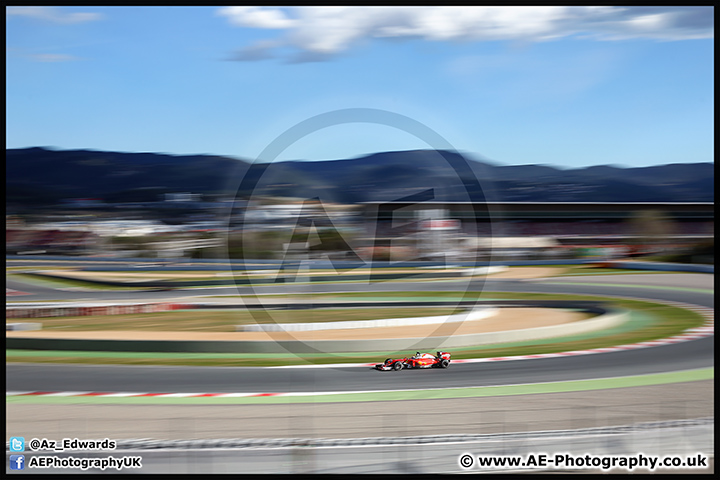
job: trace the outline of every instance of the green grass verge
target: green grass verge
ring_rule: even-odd
[[[574,266],[563,272],[551,276],[555,277],[562,276],[599,275],[607,275],[630,274],[667,274],[678,273],[671,271],[656,271],[642,270],[620,269],[598,267],[586,266]]]
[[[68,278],[64,279],[39,277],[28,273],[13,273],[18,267],[7,267],[8,277],[35,284],[58,288],[78,288],[101,291],[128,291],[152,288],[140,286],[116,286],[99,284],[90,279]],[[271,274],[234,272],[200,271],[192,274],[208,274],[201,278],[195,276],[166,278],[159,280],[166,283],[217,280],[226,281],[226,284],[217,285],[216,288],[236,285],[233,278],[254,279],[253,286],[258,286],[274,284],[277,272]],[[548,276],[572,276],[622,274],[667,273],[675,273],[670,271],[653,271],[620,269],[597,267],[593,265],[549,265],[548,268],[560,269],[559,273],[552,273]],[[474,277],[469,277],[458,274],[457,278],[438,279],[434,278],[406,278],[369,280],[370,283],[385,282],[416,282],[469,280]],[[334,272],[318,271],[312,271],[312,275],[328,275],[328,280],[300,281],[292,282],[296,285],[311,285],[328,281],[334,283],[357,282],[353,280],[342,280],[343,274],[338,275]],[[127,281],[131,285],[131,280],[140,281],[151,280],[158,275],[153,272],[132,271],[136,276],[131,279],[118,277],[117,281]],[[417,268],[412,270],[404,269],[375,269],[376,273],[405,273],[428,274],[435,270]],[[521,272],[525,269],[535,269],[539,266],[515,266],[509,270]],[[190,286],[179,287],[184,289],[203,288],[209,288],[201,285],[196,287]],[[67,267],[52,267],[53,270],[70,269]],[[350,271],[347,275],[356,275],[358,272]],[[88,272],[89,277],[94,272]],[[177,273],[191,273],[189,272],[173,272]],[[492,275],[487,279],[492,280]],[[221,276],[216,275],[221,272]]]

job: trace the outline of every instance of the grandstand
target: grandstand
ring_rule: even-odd
[[[96,245],[97,236],[90,231],[74,230],[65,230],[34,228],[7,228],[6,233],[6,254],[33,253],[64,254],[81,254],[86,253]]]
[[[454,202],[366,202],[363,211],[365,243],[372,242],[376,247],[415,246],[422,255],[422,246],[430,243],[444,251],[453,251],[462,256],[489,256],[487,239],[491,237],[494,255],[506,253],[511,257],[525,256],[534,258],[575,256],[579,249],[605,249],[613,255],[631,255],[653,251],[666,251],[714,239],[714,203],[643,203],[627,202],[581,203],[559,202],[492,202],[486,203]],[[423,220],[428,218],[456,220],[457,229],[453,232],[437,233],[423,231]],[[438,244],[438,235],[442,235],[444,239]]]

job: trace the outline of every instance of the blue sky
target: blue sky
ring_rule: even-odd
[[[503,165],[544,164],[567,168],[606,164],[633,166],[714,161],[714,11],[712,7],[299,7],[6,7],[6,148],[49,146],[57,148],[225,155],[255,160],[285,131],[320,114],[348,110],[343,120],[299,138],[277,155],[276,160],[320,160],[349,158],[380,151],[433,148],[416,130],[357,117],[349,109],[371,109],[407,118],[435,132],[461,153]]]

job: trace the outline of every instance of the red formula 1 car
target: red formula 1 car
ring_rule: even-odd
[[[438,351],[436,355],[417,352],[415,356],[398,359],[394,359],[390,358],[386,359],[384,363],[375,365],[375,368],[382,371],[393,370],[400,370],[404,368],[431,368],[435,367],[442,368],[446,368],[450,365],[451,353]]]

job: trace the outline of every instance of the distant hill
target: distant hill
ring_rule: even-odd
[[[425,150],[378,153],[357,158],[325,161],[289,161],[270,164],[253,164],[242,159],[208,155],[173,155],[154,153],[131,153],[85,150],[57,150],[39,147],[6,150],[6,203],[20,205],[47,205],[71,198],[97,198],[110,202],[151,201],[159,199],[164,193],[185,192],[245,196],[266,195],[321,199],[346,203],[397,200],[423,192],[429,193],[435,201],[476,201],[659,202],[714,202],[714,163],[675,164],[636,168],[625,168],[608,165],[566,170],[543,165],[502,166],[475,160],[456,152]]]
[[[232,177],[241,176],[248,169],[248,163],[231,158],[205,155],[189,156],[180,156],[151,153],[130,153],[84,150],[53,150],[44,148],[6,149],[6,202],[31,200],[37,194],[43,199],[58,201],[69,198],[97,198],[109,201],[133,201],[132,197],[143,198],[143,192],[152,192],[153,200],[163,193],[179,192],[220,193],[225,189],[224,181]]]

